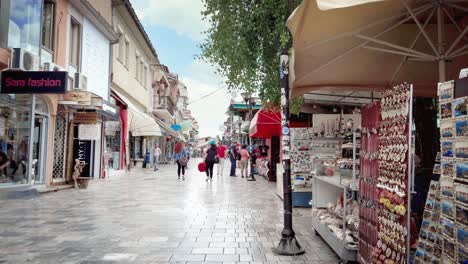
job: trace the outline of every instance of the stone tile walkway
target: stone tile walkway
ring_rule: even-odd
[[[282,223],[282,201],[275,195],[275,185],[260,178],[255,182],[249,182],[239,177],[215,176],[212,183],[205,183],[205,176],[195,170],[197,161],[193,160],[185,181],[177,180],[174,165],[163,166],[156,174],[150,169],[134,169],[131,173],[91,182],[87,190],[72,189],[42,195],[31,200],[0,200],[0,263],[82,264],[113,263],[132,263],[136,264],[165,263],[328,263],[338,263],[337,258],[328,246],[314,232],[310,226],[310,209],[294,209],[294,222],[298,240],[306,251],[305,255],[290,257],[273,255],[271,248],[278,244]]]

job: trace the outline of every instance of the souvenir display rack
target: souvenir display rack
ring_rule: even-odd
[[[411,204],[410,193],[413,181],[412,177],[412,159],[410,153],[412,153],[412,100],[413,90],[411,85],[402,84],[386,92],[380,101],[363,107],[362,112],[363,125],[361,162],[360,195],[359,201],[361,206],[359,229],[360,239],[358,259],[360,263],[389,263],[404,264],[409,263],[410,243],[410,212]]]
[[[356,199],[358,167],[356,164],[359,146],[359,139],[358,132],[352,132],[351,137],[352,141],[350,146],[352,150],[352,154],[351,159],[336,161],[340,158],[343,146],[341,143],[342,139],[339,139],[339,150],[335,157],[321,158],[314,159],[313,168],[313,203],[314,207],[313,212],[312,225],[316,233],[322,237],[340,258],[344,262],[356,260],[356,256],[358,241],[358,228],[359,206]]]
[[[375,102],[370,104],[363,106],[361,110],[362,119],[361,150],[360,160],[361,168],[359,182],[359,203],[360,207],[359,218],[359,240],[358,259],[360,263],[371,263],[372,256],[378,252],[377,244],[378,224],[378,191],[377,187],[378,167],[378,130],[380,118],[380,102]]]
[[[415,263],[464,263],[468,262],[468,166],[468,97],[454,98],[454,81],[439,83],[438,91],[440,106],[440,113],[441,156],[440,164],[435,164],[434,173],[441,174],[439,182],[432,182],[427,199],[415,259]]]

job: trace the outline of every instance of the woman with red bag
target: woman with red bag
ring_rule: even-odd
[[[218,163],[219,159],[216,145],[217,144],[213,143],[209,146],[211,146],[206,152],[205,160],[206,166],[206,173],[207,177],[206,181],[212,181],[214,164],[217,163]]]
[[[174,150],[174,159],[175,159],[178,166],[177,172],[178,176],[178,179],[180,179],[181,173],[182,171],[182,179],[185,180],[185,169],[187,165],[188,161],[188,154],[183,142],[179,142],[175,145]]]

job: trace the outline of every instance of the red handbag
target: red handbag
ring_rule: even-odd
[[[204,162],[200,162],[198,165],[198,170],[201,172],[205,172],[206,170],[206,163]]]

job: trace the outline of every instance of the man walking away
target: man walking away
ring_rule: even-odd
[[[217,154],[218,152],[219,162],[217,168],[217,174],[218,176],[222,176],[223,175],[225,159],[226,159],[226,147],[221,144],[223,143],[219,142],[218,141]]]
[[[159,162],[161,154],[161,149],[160,149],[158,144],[155,144],[155,147],[153,151],[153,163],[154,171],[160,170],[157,167],[158,162]]]
[[[230,149],[229,154],[231,165],[230,176],[235,177],[236,177],[235,172],[236,174],[236,164],[238,155],[238,151],[237,151],[235,142],[234,141],[231,145]]]

